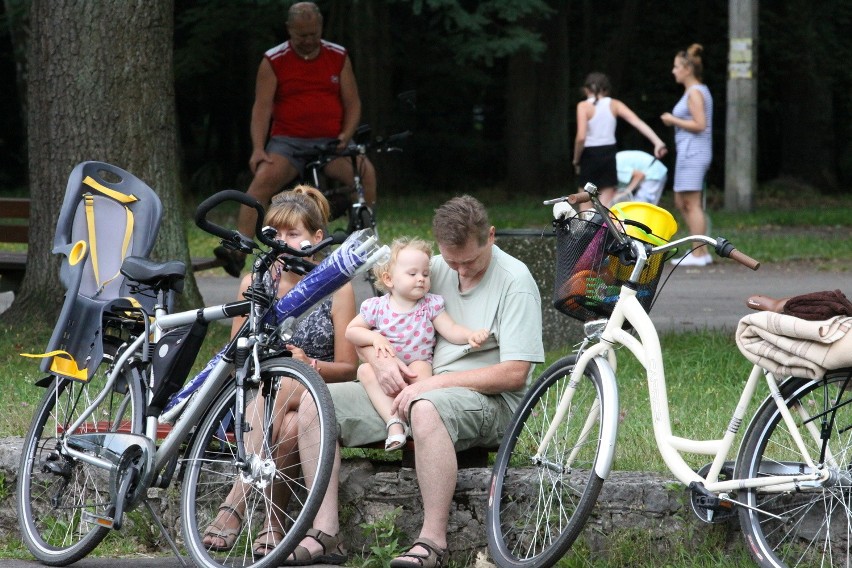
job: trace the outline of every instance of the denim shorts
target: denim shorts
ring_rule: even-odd
[[[460,451],[473,447],[495,447],[499,445],[513,415],[513,411],[501,395],[486,395],[461,387],[454,387],[425,392],[414,401],[429,400],[438,410],[456,450]],[[374,443],[385,439],[387,435],[385,423],[375,410],[360,381],[328,384],[334,404],[338,426],[338,437],[343,447],[355,447]]]

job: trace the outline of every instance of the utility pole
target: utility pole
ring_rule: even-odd
[[[725,208],[729,211],[750,211],[752,207],[752,198],[756,183],[757,139],[757,70],[758,0],[729,0],[729,44],[725,149]]]

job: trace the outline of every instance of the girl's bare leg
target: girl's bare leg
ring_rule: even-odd
[[[391,413],[391,409],[394,397],[385,394],[378,382],[371,366],[365,364],[358,367],[357,375],[375,408],[378,413],[386,423],[397,416]],[[413,382],[431,376],[432,372],[432,367],[430,363],[423,361],[415,361],[409,364],[410,369],[418,375],[409,381]],[[405,433],[405,428],[403,424],[395,423],[388,428],[388,436],[397,435],[401,435]]]
[[[676,207],[683,217],[691,235],[704,234],[706,230],[705,216],[702,204],[702,190],[696,190],[694,191],[683,191],[675,192],[675,203]],[[707,246],[702,246],[695,249],[692,254],[696,257],[702,257],[708,254]]]
[[[276,468],[288,479],[298,477],[297,467],[298,463],[296,410],[304,388],[293,380],[282,380],[272,417],[272,424],[269,448],[264,448],[263,430],[260,426],[263,421],[265,404],[262,397],[258,396],[246,405],[246,421],[255,427],[245,434],[246,453],[261,455],[271,454],[276,464]],[[221,529],[239,529],[239,517],[245,516],[245,501],[251,488],[241,481],[237,481],[222,504],[225,508],[220,510],[208,531],[215,526]],[[276,512],[283,512],[286,508],[291,492],[290,488],[274,482],[271,488],[271,498]],[[221,547],[225,545],[224,538],[208,536],[202,540],[208,546]],[[283,515],[278,523],[276,518],[267,519],[266,526],[284,526]]]

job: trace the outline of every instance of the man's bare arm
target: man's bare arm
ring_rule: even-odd
[[[367,364],[371,365],[375,373],[377,379],[384,392],[389,396],[396,396],[407,384],[403,377],[407,377],[411,379],[416,378],[416,374],[411,372],[405,364],[397,357],[385,357],[377,355],[375,349],[371,346],[357,348],[358,355],[363,364]]]
[[[338,137],[341,142],[341,148],[347,144],[354,134],[357,128],[361,118],[361,103],[355,77],[350,58],[347,55],[341,74],[341,100],[343,108],[343,117],[342,130]]]
[[[263,59],[258,70],[256,85],[255,101],[252,110],[250,132],[253,150],[250,160],[250,168],[252,173],[256,173],[257,167],[261,161],[269,161],[264,150],[269,132],[273,109],[274,94],[277,88],[277,80],[273,70],[268,60]]]
[[[392,412],[398,413],[405,420],[409,419],[405,415],[410,403],[422,393],[432,390],[453,387],[462,387],[485,394],[492,395],[520,390],[524,387],[531,366],[531,362],[512,360],[472,370],[440,374],[415,382],[403,388],[396,397],[392,406]]]

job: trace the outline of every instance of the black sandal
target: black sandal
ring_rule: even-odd
[[[420,536],[413,544],[406,553],[390,561],[390,568],[442,568],[447,560],[448,552],[446,548],[441,548],[434,542]],[[417,546],[424,548],[428,553],[426,555],[410,552]],[[413,561],[403,560],[407,558],[415,559]]]
[[[304,546],[298,545],[290,555],[282,563],[283,566],[304,566],[318,564],[328,564],[339,565],[345,563],[347,559],[347,554],[343,546],[339,535],[332,536],[319,530],[313,528],[306,531],[306,537],[310,537],[320,544],[322,548],[322,553],[314,556]]]

